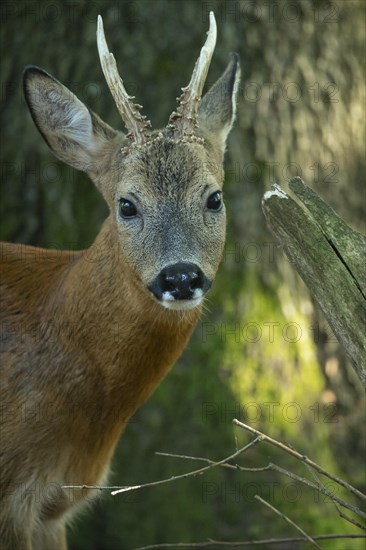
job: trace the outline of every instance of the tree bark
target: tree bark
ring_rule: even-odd
[[[301,203],[296,202],[277,185],[273,185],[271,190],[264,194],[262,205],[267,224],[274,236],[278,239],[288,258],[304,281],[321,308],[335,334],[346,350],[361,381],[366,389],[366,291],[365,254],[366,240],[364,236],[348,227],[345,223],[313,190],[306,186],[298,176],[290,181],[289,186]]]

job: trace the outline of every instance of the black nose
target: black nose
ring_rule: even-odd
[[[204,291],[208,289],[210,285],[202,271],[197,265],[189,263],[177,263],[164,268],[149,287],[156,297],[160,299],[162,298],[164,293],[167,292],[177,300],[188,300],[192,298],[196,289]]]

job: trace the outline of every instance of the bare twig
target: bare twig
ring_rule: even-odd
[[[314,470],[334,481],[360,498],[366,499],[366,495],[343,480],[325,470],[320,466],[294,449],[239,421],[235,418],[232,423],[256,435],[255,439],[229,456],[217,462],[207,458],[158,452],[160,456],[202,461],[209,465],[193,471],[161,480],[138,485],[124,487],[116,486],[79,485],[63,486],[67,488],[110,490],[112,495],[167,483],[181,479],[201,475],[210,469],[218,466],[236,470],[254,472],[275,471],[310,487],[329,497],[335,505],[340,516],[357,527],[366,530],[362,525],[352,518],[345,514],[338,508],[337,503],[366,519],[366,514],[356,506],[352,505],[337,497],[328,490],[317,476]],[[252,447],[260,441],[266,441],[277,447],[303,462],[314,478],[316,483],[272,463],[264,467],[254,468],[245,467],[228,463]],[[264,541],[259,541],[258,544],[281,542],[309,541],[319,547],[313,540],[334,537],[326,535],[310,537],[290,519],[256,494],[256,499],[261,501],[299,530],[306,538],[293,539],[268,539]],[[174,546],[184,546],[188,547],[203,546],[210,544],[245,545],[246,543],[234,543],[215,541],[191,544],[181,543],[175,544]],[[151,545],[143,548],[161,548],[165,545]],[[364,535],[354,535],[350,538],[364,538]],[[348,535],[338,535],[344,539]],[[252,541],[247,544],[256,544],[256,541]],[[169,543],[166,547],[173,547]]]
[[[309,465],[320,473],[342,486],[360,498],[366,501],[366,495],[337,476],[330,473],[307,457],[299,453],[295,450],[284,444],[251,427],[236,419],[233,419],[233,424],[251,433],[286,452],[304,463]],[[366,518],[366,513],[360,512],[362,517]]]
[[[270,463],[266,466],[258,468],[248,468],[235,464],[235,465],[222,462],[221,467],[238,471],[254,472],[275,471],[318,491],[331,499],[336,503],[363,517],[365,513],[357,507],[334,495],[320,482],[315,483],[305,478],[272,463]],[[202,461],[211,464],[218,464],[207,458],[158,452],[157,455],[175,458],[179,458]],[[352,521],[350,522],[366,531],[366,529],[358,523]],[[313,473],[308,464],[306,464],[311,472]],[[349,516],[345,516],[345,519]]]
[[[364,531],[366,531],[366,529],[363,525],[358,522],[353,518],[342,512],[342,511],[338,505],[340,500],[338,497],[336,497],[324,487],[324,485],[313,469],[306,463],[306,466],[315,480],[320,491],[324,493],[329,493],[328,496],[332,501],[340,517],[345,520]],[[347,505],[348,509],[353,509],[349,508]]]
[[[287,522],[294,527],[310,542],[317,548],[321,550],[321,547],[315,542],[313,538],[308,535],[303,529],[294,522],[287,516],[265,500],[258,495],[255,495],[254,498],[266,505],[268,507]]]
[[[170,478],[133,486],[119,487],[88,485],[77,485],[63,486],[63,488],[93,489],[98,489],[102,490],[109,489],[114,489],[110,494],[115,495],[120,493],[158,485],[174,481],[179,479],[201,475],[213,467],[220,466],[224,463],[235,458],[246,451],[260,441],[261,437],[257,437],[248,444],[241,448],[231,455],[219,461],[202,468],[176,476],[171,476]]]
[[[214,463],[194,471],[183,474],[158,481],[148,483],[139,485],[126,487],[115,490],[111,492],[113,496],[122,492],[140,489],[146,487],[154,486],[170,482],[174,480],[201,475],[210,469],[214,467],[219,466],[229,460],[232,460],[259,442],[261,438],[258,437],[242,448],[238,450],[230,456],[221,460],[221,461]]]
[[[314,483],[303,477],[296,475],[289,471],[273,464],[271,469],[278,472],[307,485],[317,490],[321,493],[330,498],[332,501],[362,517],[365,517],[366,515],[360,508],[354,505],[347,502],[334,494],[326,488],[309,465],[305,464],[315,479],[316,483]],[[366,529],[362,527],[362,529],[366,531]]]
[[[344,519],[358,528],[366,532],[366,528],[361,524],[358,522],[353,518],[343,512],[340,508],[337,503],[334,503],[335,506],[341,518]]]
[[[203,457],[197,457],[193,456],[176,454],[161,452],[156,452],[155,454],[160,456],[193,460],[205,462],[213,465],[218,463],[210,459]],[[228,464],[227,462],[223,462],[220,467],[222,467],[238,471],[238,470],[242,471],[255,472],[267,471],[271,469],[268,465],[264,467],[254,468],[244,467],[237,464]]]
[[[275,538],[258,540],[244,541],[221,541],[210,539],[206,541],[191,543],[169,543],[155,544],[136,548],[135,550],[151,550],[165,548],[200,548],[218,546],[234,547],[239,546],[252,546],[259,545],[282,544],[292,544],[295,542],[309,542],[305,537],[292,537],[290,538]],[[348,539],[355,539],[366,538],[366,535],[352,534],[334,534],[330,535],[315,535],[311,537],[314,540],[325,540]]]

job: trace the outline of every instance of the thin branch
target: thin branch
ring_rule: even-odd
[[[255,498],[264,504],[268,507],[287,522],[294,527],[310,542],[317,548],[321,550],[321,547],[315,542],[313,538],[308,535],[303,529],[294,522],[287,516],[265,500],[258,495],[255,495],[254,498]]]
[[[198,548],[218,546],[225,546],[229,547],[242,546],[267,545],[272,544],[291,544],[295,542],[307,542],[306,537],[293,537],[291,538],[275,538],[258,540],[244,541],[221,541],[210,539],[206,541],[191,543],[169,543],[155,544],[136,548],[135,550],[149,550],[165,548]],[[366,538],[366,535],[352,534],[334,534],[330,535],[315,535],[311,537],[314,540],[326,540],[349,539],[355,539]]]
[[[201,475],[208,470],[214,467],[219,466],[229,460],[232,460],[259,442],[261,438],[257,437],[248,444],[242,448],[238,450],[230,456],[221,460],[221,461],[214,463],[194,471],[183,474],[158,481],[156,481],[139,485],[126,487],[115,490],[111,492],[113,496],[120,493],[143,488],[148,487],[159,485],[180,479]]]
[[[248,444],[231,455],[217,462],[212,461],[211,459],[166,453],[155,453],[161,456],[203,461],[209,465],[202,468],[176,476],[161,480],[138,485],[124,487],[116,486],[78,485],[62,486],[66,488],[112,490],[111,494],[115,495],[120,493],[163,484],[185,478],[201,475],[211,468],[218,466],[238,470],[254,472],[261,472],[270,470],[275,471],[317,490],[328,497],[334,502],[348,509],[366,519],[366,514],[357,507],[352,505],[337,497],[327,490],[321,481],[317,478],[313,469],[326,476],[358,496],[362,498],[366,498],[366,496],[346,482],[323,469],[322,467],[290,447],[239,421],[235,418],[232,423],[258,436]],[[270,443],[298,459],[305,464],[310,471],[317,482],[317,484],[305,478],[291,472],[272,463],[264,467],[256,468],[248,468],[233,464],[228,463],[262,440]],[[340,516],[359,528],[366,530],[361,524],[341,512],[337,507]]]
[[[177,480],[179,479],[201,475],[213,467],[220,466],[226,462],[232,460],[252,447],[262,439],[258,436],[248,444],[231,455],[217,462],[213,462],[207,466],[187,473],[161,480],[133,486],[119,487],[121,486],[113,486],[81,485],[71,485],[63,486],[63,488],[92,489],[109,490],[114,489],[111,494],[115,495],[122,492],[125,492],[162,484]]]
[[[218,463],[210,459],[204,457],[200,457],[185,455],[176,454],[161,452],[157,452],[154,454],[165,457],[178,458],[205,462],[214,465]],[[234,465],[224,462],[220,465],[222,467],[238,471],[238,470],[242,471],[255,472],[267,471],[271,469],[268,465],[264,467],[254,468],[244,467],[237,464]]]
[[[329,497],[332,501],[340,517],[345,520],[364,531],[366,531],[365,527],[354,519],[342,512],[342,511],[338,505],[338,503],[343,505],[337,501],[341,500],[336,497],[329,491]],[[315,480],[319,488],[323,493],[328,492],[324,485],[313,469],[307,464],[304,466],[306,466]]]
[[[353,512],[363,517],[364,513],[358,507],[348,503],[339,497],[333,495],[322,483],[315,483],[307,479],[281,467],[271,463],[264,467],[258,468],[249,468],[240,466],[237,464],[233,465],[222,462],[221,467],[227,468],[238,471],[260,472],[269,471],[275,471],[308,486],[309,487],[318,491],[331,499],[335,502]],[[157,455],[169,457],[203,461],[210,464],[216,464],[215,462],[207,458],[167,453],[157,452]],[[350,522],[366,531],[366,529],[358,523],[354,521]],[[313,473],[308,464],[306,464],[312,473]],[[345,516],[346,519],[349,516]]]
[[[339,497],[335,496],[332,492],[328,490],[315,474],[311,467],[307,464],[305,465],[309,470],[315,479],[317,483],[312,482],[305,478],[273,464],[271,469],[298,481],[312,488],[317,490],[321,493],[330,498],[332,501],[362,517],[365,517],[366,514],[358,507],[354,505],[347,502]],[[362,526],[361,528],[366,531]]]
[[[353,518],[343,512],[340,508],[337,503],[334,503],[339,515],[342,519],[344,519],[358,528],[366,532],[366,528],[361,524],[358,522]]]
[[[360,498],[366,501],[366,495],[337,476],[330,473],[307,457],[299,453],[295,450],[284,444],[251,427],[236,419],[233,419],[233,424],[238,426],[262,439],[286,452],[304,463],[309,465],[320,473],[342,486]],[[366,514],[362,512],[360,515],[366,519]]]

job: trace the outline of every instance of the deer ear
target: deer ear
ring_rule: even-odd
[[[28,66],[23,73],[23,86],[25,98],[34,122],[43,137],[56,157],[68,164],[80,170],[87,171],[93,171],[99,161],[98,156],[110,141],[118,134],[95,114],[91,111],[69,90],[45,71],[37,67]]]
[[[198,111],[198,121],[199,125],[213,135],[213,141],[217,142],[222,152],[225,153],[226,144],[226,140],[235,119],[236,113],[237,94],[240,80],[240,72],[239,55],[236,53],[232,53],[230,61],[225,71],[212,87],[202,99]]]

